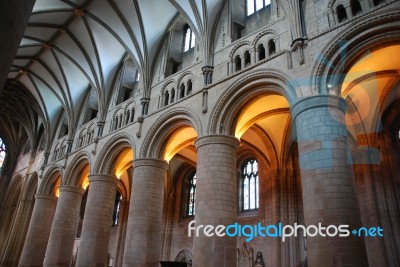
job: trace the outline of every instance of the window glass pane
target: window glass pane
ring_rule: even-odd
[[[190,47],[189,48],[190,42],[190,36],[191,32],[190,28],[188,28],[185,35],[185,41],[184,48],[184,52],[188,51]]]
[[[247,0],[247,15],[250,15],[254,13],[254,0]]]
[[[258,174],[256,177],[256,208],[260,207],[259,206],[259,183]]]
[[[257,11],[264,7],[263,2],[263,0],[256,0],[256,11]]]
[[[250,179],[250,209],[255,209],[256,207],[255,201],[256,195],[255,181],[255,177],[253,175]]]
[[[271,5],[270,4],[270,0],[264,0],[265,2],[265,6]]]
[[[241,211],[251,210],[256,210],[259,206],[259,189],[258,168],[258,164],[255,158],[247,161],[242,165],[241,170],[241,196],[242,202]]]
[[[195,44],[195,36],[193,32],[191,32],[191,41],[190,48],[194,48]]]
[[[189,183],[189,188],[188,207],[188,211],[187,215],[190,216],[196,215],[195,214],[195,205],[196,187],[196,174],[195,174],[190,178]]]
[[[244,193],[243,200],[243,208],[244,210],[248,210],[249,208],[249,180],[247,177],[244,179],[243,186],[243,195]]]
[[[2,140],[1,138],[0,141],[0,174],[2,169],[3,164],[6,154],[6,149],[5,145]]]

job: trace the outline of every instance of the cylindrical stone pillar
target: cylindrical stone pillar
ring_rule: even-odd
[[[112,222],[112,217],[115,201],[115,195],[118,179],[114,176],[99,174],[89,176],[90,188],[88,195],[82,229],[82,233],[79,246],[76,266],[80,267],[101,266],[108,266],[107,259],[110,234]]]
[[[355,187],[354,175],[351,164],[351,157],[347,150],[347,132],[344,117],[346,102],[341,97],[330,95],[319,95],[305,98],[294,105],[291,110],[296,126],[299,154],[299,162],[301,174],[305,224],[318,226],[320,222],[323,228],[332,225],[349,225],[350,236],[344,237],[315,236],[307,238],[308,267],[333,267],[337,266],[362,267],[367,266],[366,256],[363,238],[353,235],[351,231],[361,226],[360,212]]]
[[[36,194],[35,197],[36,198],[34,207],[32,215],[30,222],[29,228],[20,259],[19,264],[20,267],[24,266],[25,267],[42,266],[45,255],[50,233],[51,228],[56,208],[57,202],[57,197],[53,195],[41,194]]]
[[[168,164],[166,161],[155,159],[144,158],[134,160],[133,165],[132,196],[131,196],[125,245],[123,263],[123,267],[159,267],[161,243],[161,232],[165,179]]]
[[[198,160],[196,172],[195,226],[204,225],[214,225],[212,226],[222,225],[226,226],[235,222],[237,215],[237,194],[236,157],[239,141],[235,137],[224,135],[211,135],[199,138],[195,142]],[[194,234],[193,249],[193,267],[205,267],[237,266],[237,249],[236,238],[226,236],[220,237],[215,235],[210,237],[205,236],[204,231],[199,231],[199,237]]]
[[[48,244],[44,261],[44,266],[54,267],[57,266],[68,266],[70,265],[73,249],[75,238],[78,226],[82,197],[85,191],[84,188],[64,185],[60,185],[60,195],[57,204],[57,206],[52,225]]]
[[[375,181],[379,179],[380,174],[380,151],[378,147],[368,146],[358,146],[353,160],[355,164],[356,177],[357,191],[360,203],[362,223],[364,227],[370,227],[383,226],[379,216],[379,212],[376,189],[376,185]],[[369,266],[389,266],[387,259],[383,237],[365,237],[365,244],[368,258]]]

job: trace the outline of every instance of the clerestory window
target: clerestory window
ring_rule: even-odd
[[[270,5],[270,0],[246,0],[246,11],[247,16],[249,16],[262,9],[269,5]]]

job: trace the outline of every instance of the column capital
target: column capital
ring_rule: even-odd
[[[214,135],[209,135],[200,137],[195,140],[194,144],[196,148],[197,149],[198,149],[202,146],[212,144],[224,144],[229,145],[235,148],[236,150],[239,146],[240,142],[236,137],[228,135],[216,134]]]
[[[318,95],[306,97],[300,100],[291,107],[291,114],[294,121],[302,112],[309,110],[323,107],[326,108],[333,108],[341,110],[344,113],[346,110],[347,104],[345,100],[340,96],[329,94],[322,94]]]
[[[103,182],[110,183],[114,185],[116,185],[118,181],[118,179],[117,177],[113,175],[103,174],[91,174],[93,175],[89,175],[89,181],[90,183],[95,182]]]
[[[57,197],[55,195],[47,194],[43,194],[37,193],[36,195],[35,193],[35,198],[36,200],[40,199],[49,200],[57,200]]]
[[[133,161],[133,169],[140,167],[147,166],[159,168],[163,169],[164,171],[168,170],[169,165],[167,164],[169,163],[164,160],[162,160],[154,158],[138,158]]]
[[[85,189],[81,187],[66,185],[60,185],[60,196],[62,192],[69,192],[78,194],[83,195],[85,193]]]

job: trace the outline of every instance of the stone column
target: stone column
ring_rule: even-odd
[[[355,165],[356,179],[358,197],[360,203],[362,223],[364,227],[371,227],[382,226],[381,220],[380,220],[375,181],[379,179],[380,175],[380,152],[379,147],[368,146],[365,143],[364,145],[358,146],[353,160]],[[384,241],[383,237],[365,237],[365,244],[368,258],[369,266],[389,266],[386,255]]]
[[[45,255],[48,241],[57,203],[57,197],[53,195],[41,194],[36,194],[35,197],[36,198],[34,207],[26,239],[24,245],[21,257],[20,256],[19,266],[25,266],[23,267],[34,266],[42,266]]]
[[[299,152],[299,163],[301,174],[305,225],[316,225],[320,223],[325,227],[331,225],[349,225],[350,237],[323,237],[319,235],[307,238],[308,267],[333,267],[338,266],[361,267],[368,266],[363,238],[354,236],[351,231],[360,227],[361,223],[360,211],[355,190],[355,183],[351,163],[351,157],[347,150],[347,134],[344,116],[346,103],[342,98],[331,95],[321,95],[304,98],[292,107],[292,116],[296,126]]]
[[[89,177],[90,184],[83,223],[82,230],[82,234],[78,250],[77,262],[77,266],[85,267],[96,266],[107,266],[107,261],[109,240],[112,222],[112,217],[115,200],[115,195],[118,179],[114,176],[99,174],[91,175]]]
[[[222,225],[226,226],[235,222],[237,215],[237,203],[236,153],[239,143],[238,139],[231,136],[221,135],[211,135],[199,138],[195,142],[197,153],[198,161],[196,173],[197,178],[196,195],[195,226],[202,225],[214,225],[212,226]],[[228,266],[232,267],[237,265],[237,249],[236,238],[226,236],[222,237],[206,237],[201,230],[199,236],[194,235],[193,246],[193,267],[215,267]]]
[[[133,163],[133,173],[132,188],[127,229],[127,234],[125,244],[123,263],[124,267],[132,266],[137,267],[158,267],[160,258],[162,218],[164,194],[165,179],[168,166],[167,162],[162,160],[146,158],[136,159]]]
[[[246,65],[245,67],[245,58],[243,54],[240,58],[241,58],[241,70],[245,69]]]
[[[54,218],[52,225],[48,244],[44,261],[44,266],[70,266],[74,243],[79,221],[80,212],[82,197],[85,191],[84,188],[65,185],[60,185],[60,193]]]

